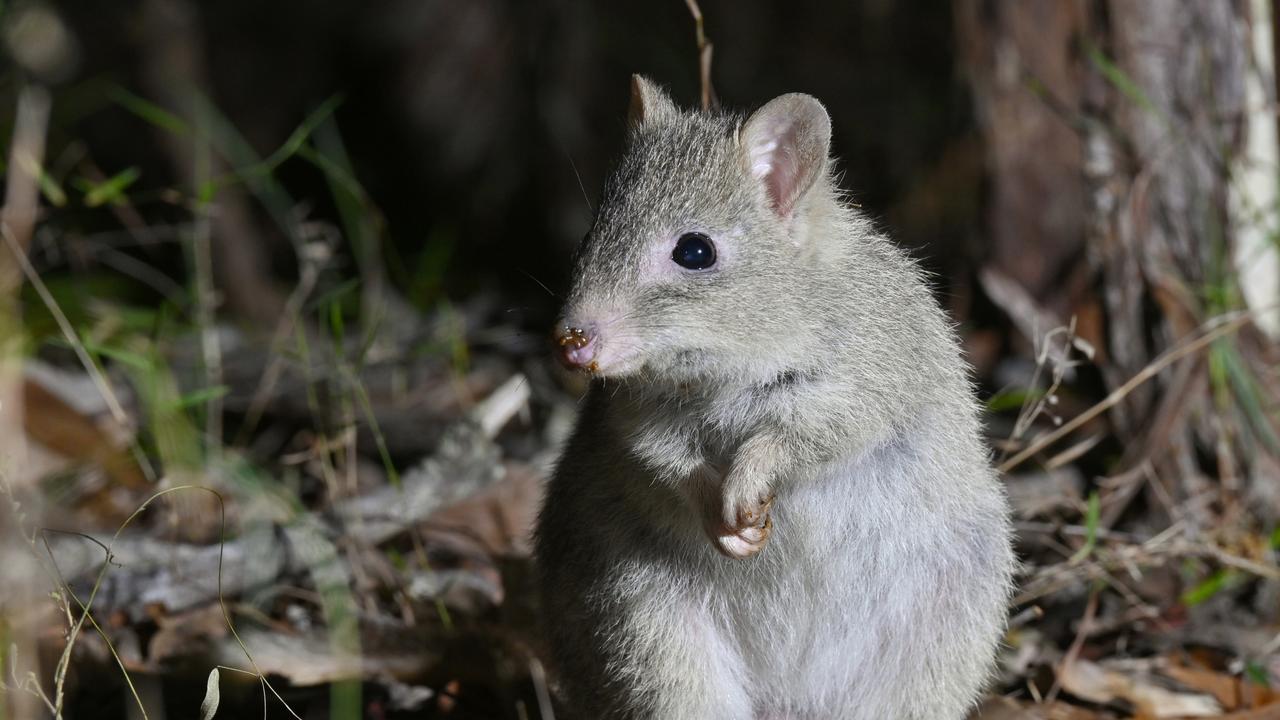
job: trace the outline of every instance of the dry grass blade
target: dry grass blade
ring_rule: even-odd
[[[999,472],[1006,473],[1116,405],[1135,389],[1156,376],[1163,370],[1178,360],[1204,349],[1216,340],[1238,330],[1256,316],[1258,310],[1221,316],[1201,325],[1201,334],[1192,341],[1174,347],[1151,362],[1139,372],[1092,407],[1054,430],[1042,436],[1021,451],[998,466]]]
[[[24,275],[34,288],[54,318],[65,338],[93,380],[113,417],[119,423],[127,426],[130,419],[106,378],[95,364],[66,315],[62,312],[52,294],[44,284],[30,262],[17,237],[6,228],[2,228],[0,233]]]

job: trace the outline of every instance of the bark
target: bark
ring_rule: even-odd
[[[1273,67],[1270,56],[1258,64],[1249,2],[1162,3],[1133,0],[955,0],[956,31],[986,145],[992,251],[986,267],[1017,282],[1052,316],[1077,318],[1079,333],[1100,350],[1095,359],[1109,391],[1117,388],[1212,317],[1244,306],[1233,260],[1239,236],[1257,228],[1234,194],[1250,133],[1275,133],[1274,123],[1248,123],[1249,113],[1269,110],[1248,106],[1246,87],[1253,69]],[[1251,325],[1215,345],[1207,362],[1201,354],[1172,365],[1111,408],[1108,421],[1125,451],[1118,472],[1151,460],[1167,494],[1202,523],[1209,522],[1209,505],[1229,513],[1240,485],[1275,430],[1265,408],[1275,406],[1275,389],[1266,387],[1266,357],[1275,351]],[[1274,96],[1274,79],[1263,83]]]
[[[1069,109],[1078,108],[1083,100],[1085,74],[1074,58],[1073,48],[1089,19],[1081,3],[1050,0],[993,3],[980,0],[958,0],[955,5],[959,60],[970,81],[976,116],[985,143],[990,194],[986,224],[990,232],[988,267],[1015,280],[1059,318],[1071,308],[1066,298],[1054,298],[1061,288],[1056,278],[1083,249],[1085,222],[1085,187],[1081,182],[1082,140]]]

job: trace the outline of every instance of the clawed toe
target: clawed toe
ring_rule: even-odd
[[[761,525],[755,526],[749,526],[719,534],[714,539],[714,544],[719,551],[728,557],[736,559],[743,559],[753,556],[761,551],[767,542],[772,528],[771,518],[766,514]]]
[[[763,549],[769,538],[772,527],[770,512],[773,500],[771,496],[751,506],[739,506],[734,514],[736,520],[732,525],[725,523],[712,534],[713,543],[720,552],[730,558],[741,559],[753,556]]]

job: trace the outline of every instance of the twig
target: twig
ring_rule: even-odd
[[[295,331],[302,323],[301,315],[304,304],[314,289],[324,266],[320,259],[299,254],[301,275],[298,283],[288,297],[269,344],[269,361],[251,397],[245,420],[235,442],[238,446],[248,441],[249,433],[257,426],[271,398],[271,394],[285,369],[284,347],[286,342],[295,335]]]
[[[131,425],[130,419],[105,376],[95,363],[72,325],[57,303],[53,296],[41,279],[15,237],[5,227],[0,227],[0,234],[26,277],[38,294],[76,355],[93,381],[115,421],[126,427]],[[138,453],[140,466],[149,479],[155,480],[155,473],[145,455]]]
[[[704,111],[709,111],[718,105],[711,81],[711,70],[713,47],[712,43],[706,37],[704,29],[704,19],[697,0],[686,0],[686,4],[695,22],[696,41],[699,55],[699,70],[701,93],[701,106]]]
[[[1077,586],[1081,580],[1101,580],[1110,582],[1108,574],[1111,569],[1130,570],[1142,566],[1158,566],[1173,560],[1188,558],[1204,558],[1270,580],[1280,579],[1280,568],[1234,555],[1211,543],[1176,539],[1176,535],[1185,529],[1180,525],[1176,524],[1140,544],[1126,544],[1100,551],[1092,558],[1074,565],[1065,562],[1036,569],[1028,577],[1014,603],[1020,605],[1069,587]]]
[[[1056,404],[1058,390],[1076,363],[1069,358],[1073,348],[1078,345],[1075,332],[1077,319],[1073,316],[1068,326],[1059,326],[1049,331],[1041,338],[1031,335],[1036,346],[1036,365],[1028,386],[1032,391],[1036,388],[1045,369],[1049,368],[1050,380],[1048,388],[1037,397],[1028,399],[1022,404],[1009,437],[1002,448],[999,460],[1003,462],[1007,458],[1007,453],[1031,428],[1033,423],[1043,415],[1049,414],[1056,424],[1061,420],[1049,411],[1049,406]],[[986,281],[990,292],[1000,286],[994,274],[988,273]],[[1060,349],[1055,345],[1059,335],[1063,336]],[[1092,358],[1092,352],[1087,352],[1088,357]]]
[[[1067,667],[1075,662],[1092,627],[1093,621],[1097,611],[1099,592],[1095,587],[1090,593],[1084,613],[1080,621],[1074,640],[1058,666],[1053,684],[1044,698],[1044,702],[1048,704],[1055,700],[1061,688],[1061,678]]]
[[[491,392],[488,396],[469,411],[468,417],[478,425],[485,436],[491,438],[495,437],[500,429],[517,414],[530,401],[531,391],[528,380],[523,374],[515,374]]]
[[[1035,622],[1040,620],[1045,616],[1045,612],[1041,606],[1037,605],[1033,605],[1014,615],[1008,622],[1008,628],[1012,630],[1023,626],[1031,622]]]
[[[543,720],[555,720],[555,715],[548,688],[545,670],[536,657],[531,657],[529,661],[530,676],[534,686],[539,708],[540,716]]]
[[[998,466],[999,472],[1006,473],[1117,404],[1135,389],[1154,377],[1171,364],[1206,347],[1217,339],[1237,330],[1254,317],[1258,311],[1236,313],[1231,320],[1212,328],[1215,323],[1220,323],[1228,316],[1224,315],[1205,323],[1201,328],[1212,327],[1194,340],[1170,349],[1151,362],[1129,380],[1112,392],[1107,397],[1076,417],[1038,439],[1026,448]]]
[[[84,248],[85,254],[102,264],[147,286],[165,296],[166,300],[176,307],[182,307],[186,302],[185,289],[166,275],[150,265],[125,253],[104,244],[91,248]]]
[[[1023,521],[1015,523],[1015,527],[1019,534],[1033,533],[1044,534],[1058,534],[1075,537],[1086,537],[1091,531],[1084,525],[1061,525],[1056,523]],[[1135,543],[1142,542],[1142,538],[1133,533],[1113,531],[1100,527],[1094,531],[1096,539],[1103,540]]]

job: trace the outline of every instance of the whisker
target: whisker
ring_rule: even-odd
[[[579,172],[573,159],[567,148],[562,146],[563,151],[568,160],[589,211],[593,216],[595,212],[584,185]]]
[[[522,268],[517,268],[517,270],[533,281],[552,297],[557,300],[562,300],[562,298],[553,291],[545,284],[530,273]]]

